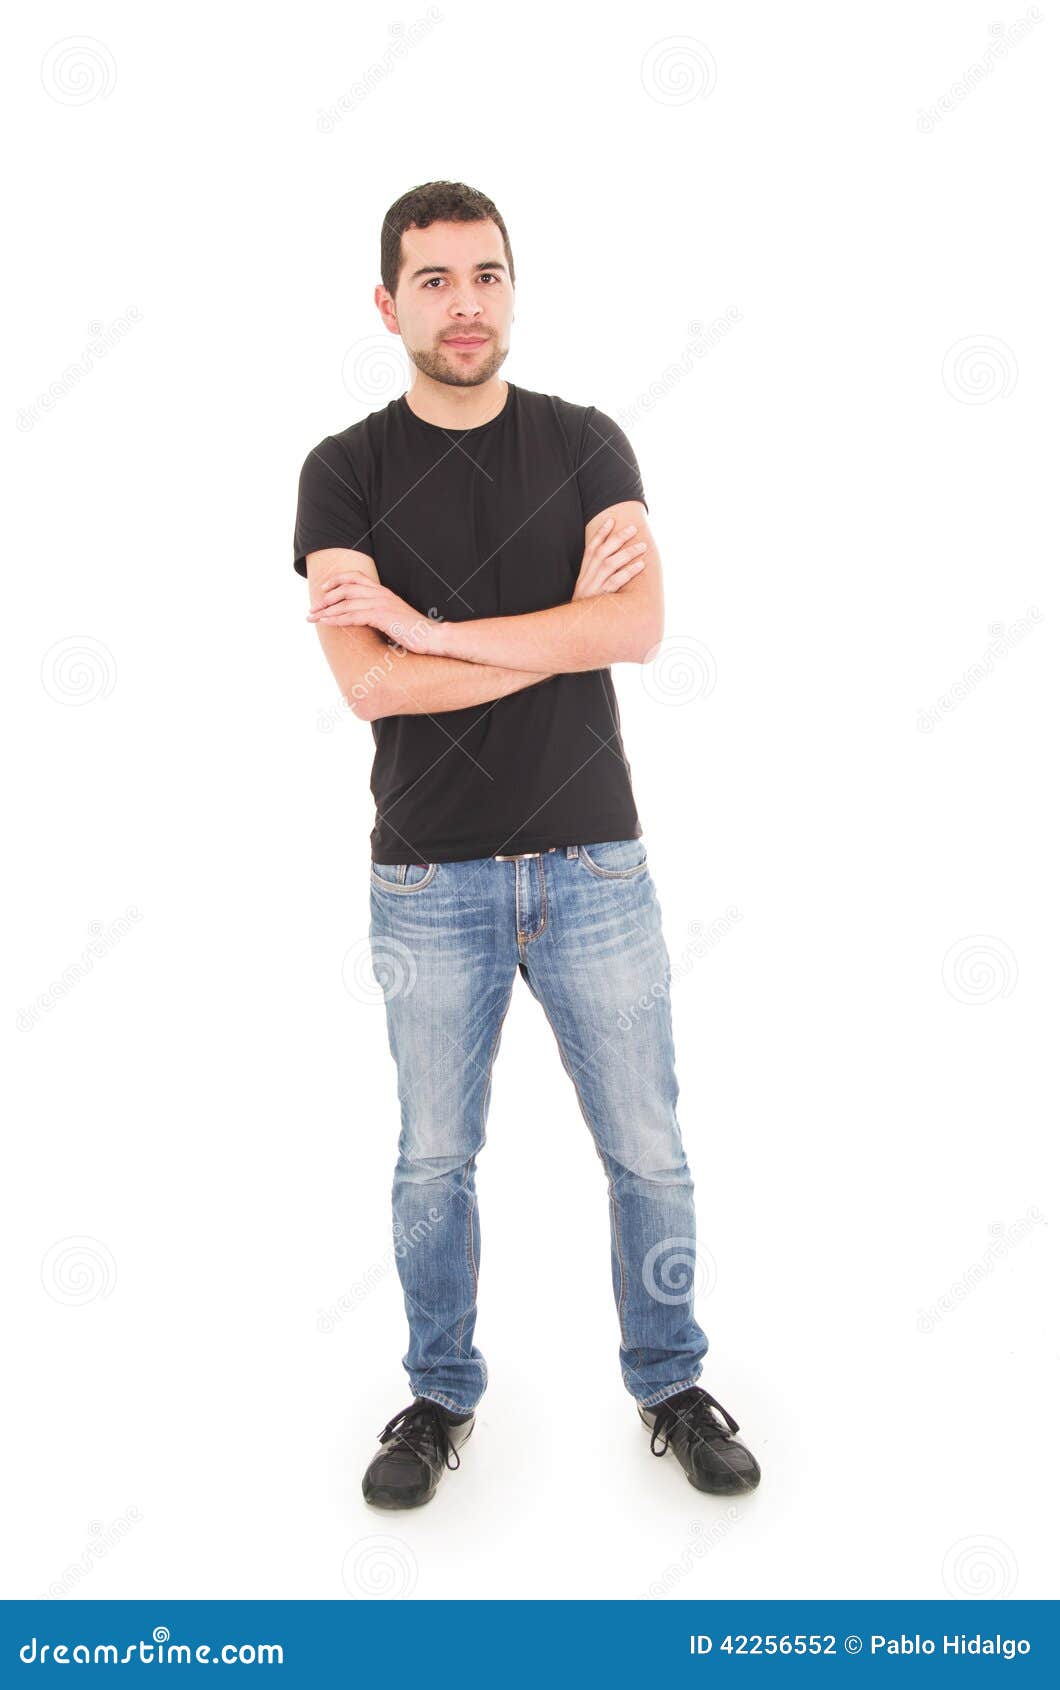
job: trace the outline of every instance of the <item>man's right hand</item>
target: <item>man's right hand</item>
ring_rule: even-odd
[[[594,533],[586,546],[572,601],[618,591],[644,567],[640,554],[646,550],[645,542],[633,543],[637,530],[634,524],[613,533],[613,518],[607,518]]]

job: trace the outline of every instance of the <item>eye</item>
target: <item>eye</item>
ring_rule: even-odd
[[[423,289],[430,289],[433,291],[438,291],[434,287],[434,283],[442,283],[446,278],[438,276],[434,276],[426,280],[423,285]],[[501,279],[500,276],[489,272],[484,272],[479,276],[478,280],[488,280],[492,282],[499,283]]]

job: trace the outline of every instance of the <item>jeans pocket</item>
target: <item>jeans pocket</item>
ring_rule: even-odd
[[[424,864],[385,864],[372,861],[370,865],[370,879],[372,886],[385,892],[407,895],[421,891],[427,887],[435,877],[439,867],[438,863]]]
[[[589,872],[603,879],[631,879],[646,871],[648,864],[646,848],[641,837],[579,846],[579,864]]]

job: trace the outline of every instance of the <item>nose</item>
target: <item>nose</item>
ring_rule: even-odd
[[[469,318],[477,318],[481,312],[481,303],[472,296],[457,295],[454,299],[451,308],[451,312],[460,319]]]

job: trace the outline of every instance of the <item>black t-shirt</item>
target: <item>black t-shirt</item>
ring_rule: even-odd
[[[635,455],[623,430],[601,411],[509,384],[505,406],[491,421],[462,431],[426,423],[400,397],[312,449],[301,469],[294,540],[294,568],[306,576],[306,554],[327,547],[350,547],[372,556],[381,582],[418,610],[454,621],[518,615],[570,602],[584,553],[586,523],[608,506],[628,499],[646,503]],[[641,836],[610,668],[553,676],[496,700],[436,715],[398,714],[371,722],[376,748],[370,782],[377,813],[370,839],[372,860],[384,863],[457,861],[550,847]]]

